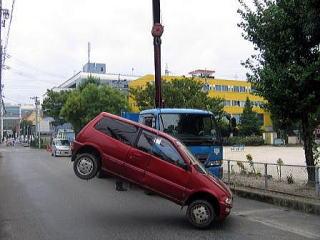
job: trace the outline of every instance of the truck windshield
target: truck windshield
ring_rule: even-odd
[[[59,146],[69,146],[70,144],[71,143],[67,140],[56,140],[56,145]]]
[[[192,165],[196,166],[197,171],[203,174],[207,174],[208,173],[207,171],[201,162],[191,153],[185,145],[177,140],[176,142],[178,146],[188,157],[191,162]]]
[[[216,123],[214,119],[213,115],[207,114],[201,114],[183,113],[173,114],[160,114],[160,130],[180,139],[184,143],[187,145],[207,145],[220,144],[221,142]]]

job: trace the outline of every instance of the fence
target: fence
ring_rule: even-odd
[[[224,181],[230,183],[228,184],[234,187],[248,187],[289,194],[313,198],[320,198],[320,186],[319,182],[320,174],[320,166],[314,166],[311,167],[299,165],[293,165],[262,163],[250,161],[246,161],[224,160],[223,166],[224,170]],[[308,173],[314,176],[315,181],[308,181]]]

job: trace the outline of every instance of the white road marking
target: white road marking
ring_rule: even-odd
[[[295,234],[309,239],[319,239],[319,233],[315,233],[292,226],[290,226],[281,222],[268,219],[259,217],[251,216],[258,213],[269,212],[277,212],[286,211],[285,209],[269,208],[267,209],[259,209],[243,211],[233,212],[233,215],[244,217],[250,221],[256,222],[264,225],[270,227],[280,230]]]

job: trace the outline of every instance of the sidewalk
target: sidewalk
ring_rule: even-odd
[[[234,187],[230,186],[230,188],[234,194],[241,197],[260,201],[272,204],[279,206],[288,208],[304,212],[313,214],[320,215],[320,199],[302,197],[270,191],[267,191],[253,188],[245,187]]]

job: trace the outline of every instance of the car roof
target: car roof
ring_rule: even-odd
[[[158,130],[140,123],[124,118],[110,113],[104,112],[103,112],[98,115],[99,117],[100,115],[99,120],[101,116],[102,117],[108,117],[122,121],[139,127],[155,134],[159,136],[161,136],[168,139],[173,142],[177,141],[178,140],[170,135]]]
[[[155,109],[151,109],[145,110],[140,112],[140,114],[154,114],[165,113],[170,114],[177,113],[181,113],[188,114],[186,113],[197,114],[201,114],[208,115],[208,114],[212,115],[212,112],[204,110],[196,109],[178,108],[153,108]]]

